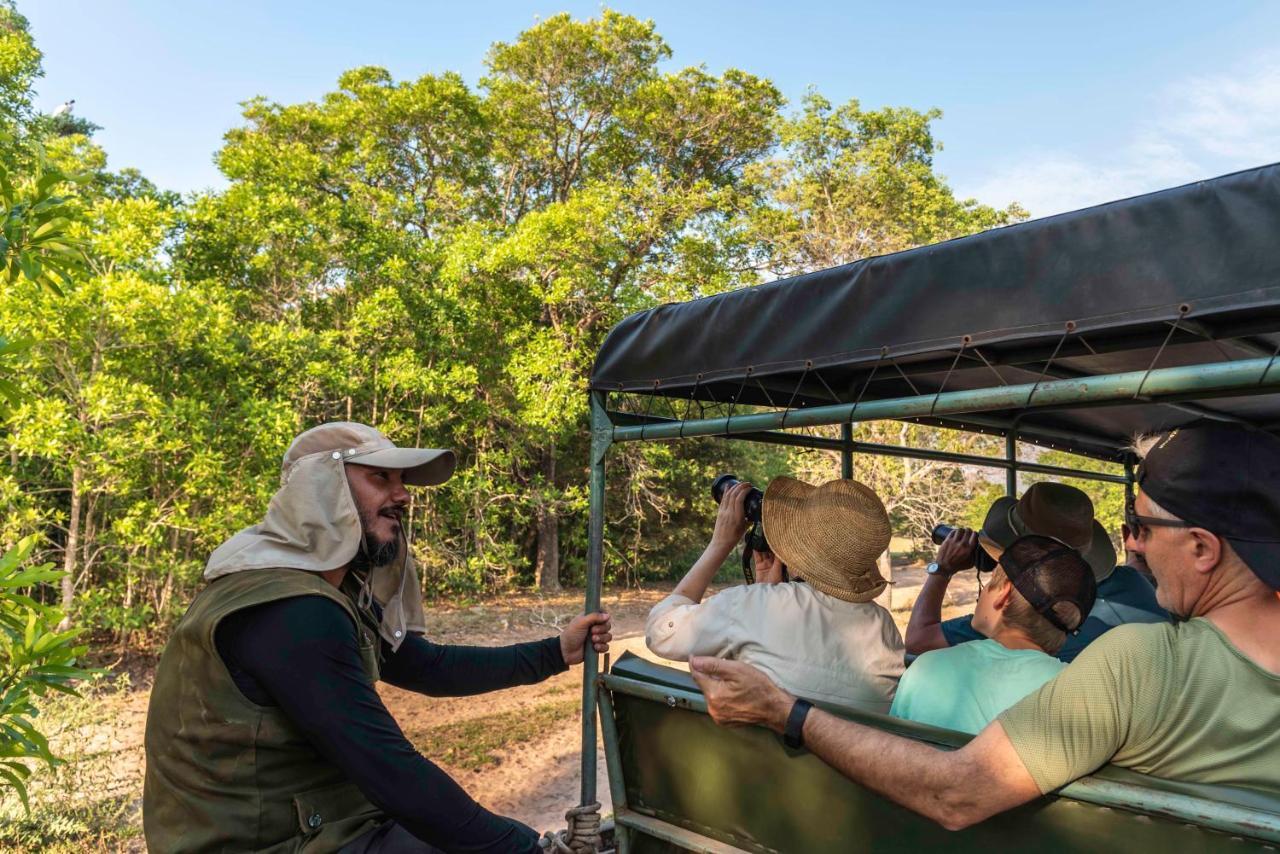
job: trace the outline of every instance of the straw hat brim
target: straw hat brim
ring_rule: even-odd
[[[764,497],[762,518],[766,539],[794,576],[801,578],[816,589],[842,600],[855,603],[869,602],[882,593],[888,583],[879,572],[877,560],[888,547],[891,534],[888,517],[882,502],[871,489],[853,480],[834,480],[817,487],[789,477],[777,477],[770,483]]]

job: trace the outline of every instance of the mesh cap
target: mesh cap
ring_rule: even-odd
[[[1015,588],[1039,614],[1060,630],[1074,634],[1092,609],[1096,596],[1096,583],[1093,572],[1079,551],[1052,537],[1033,534],[1020,537],[1005,548],[998,562]]]

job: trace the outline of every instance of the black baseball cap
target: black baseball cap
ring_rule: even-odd
[[[1090,565],[1078,550],[1055,538],[1037,534],[1029,534],[1017,538],[1004,549],[998,562],[1014,587],[1040,615],[1062,631],[1075,635],[1089,614],[1096,600],[1096,581]],[[1064,619],[1056,607],[1060,602],[1074,606],[1075,613]]]
[[[1143,492],[1160,506],[1181,519],[1226,539],[1249,568],[1272,589],[1280,590],[1280,437],[1243,425],[1219,422],[1201,422],[1169,432],[1148,452],[1136,475]]]

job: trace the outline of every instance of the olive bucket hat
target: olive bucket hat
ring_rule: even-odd
[[[1096,581],[1100,582],[1112,574],[1116,565],[1116,552],[1105,530],[1095,517],[1093,502],[1083,491],[1065,484],[1053,482],[1040,482],[1029,487],[1020,498],[1002,497],[993,503],[983,523],[981,532],[1003,549],[1027,533],[1052,537],[1079,551],[1092,570]]]
[[[791,573],[822,592],[848,602],[862,603],[871,601],[883,592],[888,583],[879,572],[877,558],[888,548],[891,536],[890,523],[883,503],[869,487],[850,479],[832,480],[817,487],[786,476],[776,478],[769,485],[763,498],[762,519],[766,537],[773,552],[781,558]]]

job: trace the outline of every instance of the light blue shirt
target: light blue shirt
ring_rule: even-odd
[[[976,734],[1002,712],[1055,677],[1066,665],[1058,659],[1038,650],[1011,650],[991,638],[927,652],[918,657],[906,670],[900,681],[890,712],[894,716],[940,727]]]

